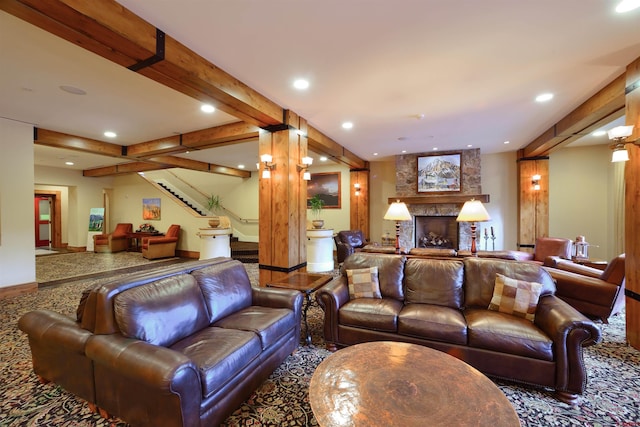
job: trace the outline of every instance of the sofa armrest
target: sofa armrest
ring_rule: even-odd
[[[601,331],[594,322],[554,295],[548,295],[540,298],[535,317],[535,324],[553,340],[557,363],[556,376],[556,389],[560,391],[567,391],[573,393],[583,393],[585,388],[587,375],[584,363],[582,348],[599,343],[601,339]]]
[[[47,310],[36,310],[24,314],[18,321],[18,328],[28,335],[30,341],[40,343],[40,346],[62,346],[79,354],[84,354],[85,345],[92,333],[80,327],[78,323],[71,318],[55,312]]]
[[[296,320],[295,325],[296,330],[295,332],[296,336],[300,336],[301,321],[302,317],[303,294],[296,290],[262,287],[252,287],[252,301],[254,305],[277,308],[285,308],[292,309]]]
[[[340,276],[318,290],[316,294],[316,298],[319,304],[324,311],[324,337],[328,345],[335,344],[338,338],[339,310],[342,305],[349,301],[349,292],[346,277]]]
[[[564,259],[555,256],[551,256],[546,258],[544,262],[544,266],[554,268],[560,270],[574,273],[589,277],[598,278],[601,276],[603,271],[595,268],[575,263],[569,260]]]
[[[98,405],[106,411],[135,424],[141,416],[151,425],[199,425],[199,416],[202,399],[202,386],[198,370],[194,363],[182,353],[117,334],[95,335],[90,338],[86,347],[86,353],[94,362],[96,395]],[[152,412],[148,412],[148,408],[154,408]]]
[[[178,241],[178,237],[149,237],[151,238],[147,238],[143,239],[142,244],[145,245],[145,239],[147,244],[151,245],[169,243],[173,243]]]
[[[616,298],[619,291],[619,286],[591,276],[587,276],[577,273],[549,267],[545,267],[556,283],[556,295],[560,297],[566,297],[573,300],[586,301],[596,304],[611,306]]]

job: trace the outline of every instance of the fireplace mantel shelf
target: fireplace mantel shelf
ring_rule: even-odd
[[[464,204],[467,200],[475,199],[485,203],[489,203],[489,194],[463,194],[451,195],[445,194],[447,195],[433,195],[419,196],[397,197],[388,198],[388,203],[392,203],[398,201],[408,204]]]

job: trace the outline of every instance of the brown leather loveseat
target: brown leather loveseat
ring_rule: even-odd
[[[177,426],[218,425],[246,399],[299,345],[302,296],[299,292],[273,288],[253,288],[242,263],[226,258],[218,258],[132,276],[123,281],[104,284],[87,292],[80,305],[78,322],[51,311],[32,311],[20,317],[19,328],[28,334],[35,371],[42,379],[56,382],[100,409],[101,413],[115,416],[135,426]]]
[[[543,268],[535,263],[480,258],[439,259],[359,252],[346,259],[342,268],[343,274],[318,291],[317,300],[325,312],[324,336],[329,350],[364,342],[385,340],[406,342],[428,346],[451,354],[490,376],[555,389],[558,399],[574,404],[585,388],[587,376],[581,349],[600,341],[601,330],[590,320],[555,295],[554,281]],[[505,313],[502,307],[490,310],[498,275],[529,283],[534,282],[542,284],[539,300],[531,310],[535,316],[533,320]],[[351,298],[347,273],[377,266],[380,291],[379,297]]]

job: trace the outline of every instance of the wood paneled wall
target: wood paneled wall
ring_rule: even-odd
[[[350,229],[355,230],[361,230],[364,234],[366,239],[370,240],[369,213],[369,180],[370,170],[350,170]],[[357,183],[358,188],[355,187]]]
[[[548,236],[549,224],[549,180],[548,157],[540,157],[530,158],[522,157],[518,159],[518,189],[520,202],[518,208],[518,249],[524,251],[533,252],[536,238],[544,236]],[[534,175],[540,175],[540,190],[535,190],[533,186],[532,179]]]

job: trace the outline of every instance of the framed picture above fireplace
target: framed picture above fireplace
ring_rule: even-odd
[[[438,193],[461,192],[461,168],[461,153],[453,153],[451,154],[425,155],[417,157],[417,193]]]

